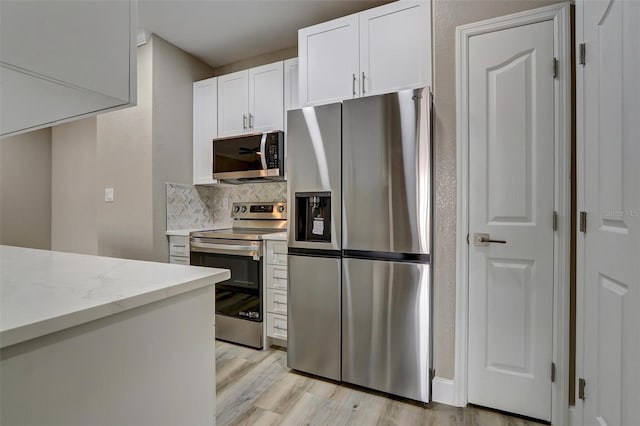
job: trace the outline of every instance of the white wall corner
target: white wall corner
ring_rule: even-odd
[[[435,402],[448,405],[454,405],[454,381],[450,379],[447,379],[439,377],[435,377],[432,382],[432,401]]]

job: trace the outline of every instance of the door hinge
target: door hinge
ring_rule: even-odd
[[[555,363],[552,362],[551,367],[551,381],[552,383],[555,382],[556,376],[556,367]]]
[[[579,64],[583,66],[587,65],[586,64],[586,44],[581,42],[578,46],[578,52]]]
[[[587,213],[583,211],[580,212],[579,221],[579,228],[580,232],[585,233],[587,232]]]
[[[556,211],[554,211],[553,214],[552,222],[553,230],[556,231],[558,226],[558,215]]]
[[[585,392],[586,382],[583,378],[579,378],[578,381],[578,395],[579,399],[585,400]]]
[[[466,239],[467,240],[467,244],[469,244],[469,234],[467,234]]]
[[[556,79],[558,75],[558,60],[559,59],[555,58],[553,60],[553,78]]]

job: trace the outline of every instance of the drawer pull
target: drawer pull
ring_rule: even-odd
[[[274,329],[275,329],[283,331],[287,331],[287,328],[285,328],[274,325]]]

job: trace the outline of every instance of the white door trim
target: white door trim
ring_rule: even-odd
[[[457,147],[457,183],[456,293],[455,360],[454,392],[453,399],[454,405],[463,406],[467,404],[468,385],[467,381],[468,369],[468,244],[469,173],[468,66],[469,43],[470,37],[509,28],[551,20],[554,22],[554,55],[558,60],[558,75],[554,82],[555,124],[555,169],[554,208],[558,215],[558,229],[554,237],[554,296],[553,359],[556,365],[556,380],[552,387],[552,424],[568,424],[568,384],[569,320],[570,197],[571,101],[570,4],[567,2],[457,27],[456,31]]]

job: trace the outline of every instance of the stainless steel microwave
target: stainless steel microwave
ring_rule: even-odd
[[[237,136],[213,139],[213,178],[232,183],[243,183],[262,180],[284,180],[284,132],[280,131],[248,134]]]

